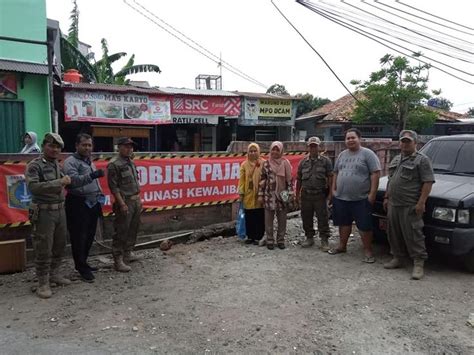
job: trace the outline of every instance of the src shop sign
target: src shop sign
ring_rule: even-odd
[[[206,115],[229,116],[239,116],[241,111],[240,106],[240,97],[215,97],[211,96],[207,97],[197,96],[175,96],[171,101],[171,115]]]
[[[198,157],[163,158],[145,157],[135,160],[141,189],[141,198],[144,209],[160,209],[168,207],[183,208],[210,202],[230,203],[238,198],[238,183],[240,172],[240,166],[245,157],[241,156],[236,157],[223,154],[218,156]],[[15,164],[6,164],[0,165],[0,227],[7,227],[10,223],[28,222],[28,207],[31,200],[31,195],[25,183],[24,173],[26,162]],[[107,184],[107,177],[99,179],[105,198],[104,212],[110,212],[113,199]],[[298,164],[304,155],[286,155],[291,164],[294,178],[296,174]],[[94,162],[97,168],[106,169],[108,161],[98,160]]]

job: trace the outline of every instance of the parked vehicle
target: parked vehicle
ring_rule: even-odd
[[[474,273],[474,134],[437,137],[429,141],[420,151],[431,159],[436,179],[426,205],[426,211],[424,215],[424,230],[427,246],[461,258],[468,270]],[[381,178],[373,213],[376,238],[386,238],[387,221],[386,213],[383,209],[383,198],[387,183],[387,177]]]

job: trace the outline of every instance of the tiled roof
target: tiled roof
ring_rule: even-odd
[[[468,114],[467,113],[463,114],[455,112],[442,110],[443,109],[435,108],[430,106],[426,106],[426,108],[435,112],[439,115],[438,116],[437,120],[439,121],[456,122],[460,120],[461,119],[468,118]]]
[[[352,113],[356,106],[356,101],[352,96],[348,94],[337,100],[331,102],[315,110],[296,118],[297,121],[317,118],[324,122],[350,122],[351,120]],[[435,112],[438,114],[437,121],[456,122],[460,119],[469,117],[465,114],[461,114],[456,112],[446,111],[428,106],[424,107]],[[362,97],[362,93],[355,93],[356,98]]]
[[[32,74],[49,75],[48,69],[48,65],[44,64],[25,62],[10,60],[0,59],[0,70],[7,71],[26,73]]]
[[[355,107],[356,102],[352,95],[348,94],[334,101],[332,101],[324,105],[313,111],[307,113],[297,118],[297,120],[303,120],[313,118],[318,118],[324,117],[322,121],[336,121],[345,122],[350,121],[350,116]],[[355,94],[356,96],[362,94]]]

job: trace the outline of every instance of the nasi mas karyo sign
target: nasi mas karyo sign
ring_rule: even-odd
[[[210,154],[195,156],[139,156],[135,159],[141,190],[141,197],[145,211],[167,208],[184,208],[196,206],[205,203],[229,203],[238,198],[238,181],[240,173],[240,166],[245,157],[244,155],[235,156],[234,154]],[[12,164],[0,164],[0,227],[10,223],[24,222],[28,220],[27,210],[31,197],[24,180],[26,161]],[[111,212],[112,196],[107,185],[107,179],[104,177],[99,180],[106,198],[104,212]],[[295,176],[298,164],[304,155],[286,155],[291,164]],[[106,169],[108,161],[96,159],[95,164],[98,168]]]
[[[127,93],[126,94],[107,92],[102,92],[80,91],[71,90],[65,92],[65,121],[77,121],[109,123],[130,124],[172,124],[170,104],[170,100],[165,97]]]

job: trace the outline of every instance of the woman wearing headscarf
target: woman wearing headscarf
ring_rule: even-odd
[[[277,246],[281,249],[285,249],[285,239],[287,219],[287,211],[286,204],[289,194],[292,194],[292,183],[291,166],[288,160],[282,157],[283,153],[283,144],[278,141],[271,143],[269,159],[265,161],[262,168],[261,179],[259,186],[259,201],[263,203],[265,211],[265,220],[266,240],[267,248],[271,250],[274,249],[273,223],[276,214],[278,227],[277,232]]]
[[[24,142],[24,146],[20,152],[20,154],[38,153],[42,152],[41,151],[37,143],[37,136],[35,132],[30,131],[25,134],[23,138]]]
[[[262,166],[264,161],[260,156],[260,147],[255,143],[251,143],[247,149],[247,159],[241,164],[240,173],[240,177],[238,187],[241,202],[245,212],[245,223],[247,235],[247,239],[244,243],[258,245],[258,243],[263,237],[265,229],[264,222],[264,213],[263,204],[258,201],[258,191],[261,175]]]

